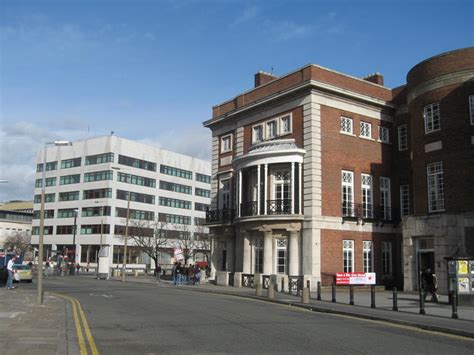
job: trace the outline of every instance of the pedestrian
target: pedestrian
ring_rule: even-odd
[[[437,292],[436,294],[438,287],[436,274],[432,273],[430,268],[428,268],[422,273],[421,277],[422,287],[424,291],[424,298],[425,300],[428,293],[428,292],[431,293],[431,301],[434,302],[438,302],[438,297]]]
[[[195,283],[194,276],[195,278],[194,271],[194,265],[191,264],[188,269],[188,277],[189,283],[190,285],[194,285]]]
[[[171,271],[172,275],[173,284],[176,285],[177,285],[177,267],[178,263],[176,261],[173,266]]]
[[[176,284],[179,285],[183,285],[183,267],[182,267],[180,262],[179,261],[176,267]]]
[[[48,260],[45,264],[45,267],[44,272],[45,276],[49,276],[50,270],[50,264]]]
[[[200,284],[201,271],[199,266],[196,263],[194,270],[194,283],[196,284]]]
[[[81,267],[79,261],[76,265],[76,269],[77,275],[79,275],[80,269]]]
[[[7,285],[6,284],[7,289],[14,289],[13,283],[14,275],[15,271],[13,267],[17,258],[17,256],[15,255],[8,261],[7,266],[7,270],[8,274]]]

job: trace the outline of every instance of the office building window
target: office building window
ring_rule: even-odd
[[[111,207],[109,206],[94,206],[90,207],[83,207],[81,212],[81,216],[84,217],[90,217],[107,216],[111,216]]]
[[[389,129],[387,127],[379,126],[379,141],[383,143],[389,143],[390,141]]]
[[[85,159],[85,165],[92,165],[105,163],[114,162],[114,153],[105,153],[101,154],[88,156]]]
[[[409,186],[410,185],[406,184],[400,186],[400,204],[401,214],[402,216],[406,216],[410,214],[409,192]]]
[[[48,203],[55,202],[55,193],[48,193],[50,194],[45,194],[45,203]],[[39,194],[34,196],[34,203],[41,203],[41,195]]]
[[[156,186],[156,180],[152,178],[143,177],[120,172],[117,175],[117,181],[136,185],[150,187],[155,188]]]
[[[129,209],[129,218],[139,220],[154,221],[155,217],[155,213],[150,211],[146,211],[133,209]],[[115,216],[117,217],[126,218],[127,216],[127,208],[122,208],[116,207]]]
[[[155,163],[148,161],[134,158],[122,155],[119,155],[118,163],[124,165],[132,167],[150,171],[156,171],[156,163]]]
[[[155,204],[155,196],[141,193],[134,192],[130,192],[130,200],[136,202],[151,204]],[[116,198],[119,199],[124,200],[128,200],[128,197],[129,191],[119,190],[117,188],[116,193]]]
[[[363,218],[369,219],[373,218],[373,212],[372,181],[372,176],[368,174],[361,174],[361,180],[362,202],[362,210]]]
[[[76,158],[64,160],[61,161],[61,169],[64,169],[77,167],[81,166],[81,158],[79,157],[80,158]]]
[[[224,153],[232,151],[232,135],[231,134],[221,137],[221,153]]]
[[[189,209],[191,209],[191,202],[189,201],[182,200],[170,198],[163,197],[159,197],[159,205],[164,206],[176,208]]]
[[[354,202],[354,173],[349,171],[341,171],[341,175],[342,207],[342,215],[345,217],[355,217],[355,210],[353,200]]]
[[[408,149],[408,142],[407,129],[407,125],[405,124],[398,126],[398,147],[399,151],[402,151]]]
[[[46,165],[46,171],[50,171],[57,170],[57,161],[53,161],[55,162],[47,162]],[[36,172],[42,172],[43,170],[43,164],[41,163],[42,164],[37,164],[37,168]]]
[[[424,108],[424,113],[425,133],[427,134],[435,131],[440,130],[440,116],[439,103],[431,103],[433,104],[426,105]]]
[[[53,226],[44,226],[44,235],[52,235],[53,233]],[[32,228],[32,235],[39,235],[39,227],[35,227],[37,226],[33,227]]]
[[[192,194],[192,188],[191,186],[174,183],[173,183],[166,181],[160,180],[159,185],[160,189],[177,192],[180,193],[188,194]]]
[[[444,182],[444,178],[443,165],[441,161],[436,163],[428,164],[427,167],[428,197],[429,212],[439,212],[445,210],[445,201]]]
[[[60,185],[63,185],[80,183],[80,174],[75,174],[73,175],[61,176],[60,179]]]
[[[373,272],[373,245],[372,241],[363,241],[363,271],[366,272]]]
[[[52,209],[50,210],[44,210],[44,217],[45,219],[49,219],[54,218],[54,210]],[[32,218],[35,219],[39,219],[40,217],[40,211],[33,211],[33,215]]]
[[[99,234],[103,233],[104,234],[109,234],[110,232],[110,225],[108,224],[96,224],[92,225],[81,225],[80,234]]]
[[[391,220],[391,193],[390,178],[384,177],[380,177],[380,199],[381,219],[384,220]]]
[[[98,172],[94,172],[86,173],[84,175],[84,182],[90,182],[108,180],[113,180],[113,171],[96,171]]]
[[[75,226],[73,225],[59,225],[61,226],[56,226],[56,234],[59,235],[73,235]],[[77,226],[76,227],[77,229]]]
[[[372,126],[370,123],[364,122],[360,122],[360,137],[367,138],[372,138],[372,134],[371,130]]]
[[[353,272],[354,270],[354,241],[352,240],[343,240],[343,272]]]
[[[210,198],[210,190],[202,189],[196,187],[195,190],[195,195],[199,196],[204,197]]]
[[[160,222],[164,222],[172,224],[178,224],[191,225],[191,217],[189,216],[177,215],[171,214],[159,213],[158,219]]]
[[[340,120],[340,131],[341,133],[353,135],[353,120],[350,118],[345,117],[341,117]]]
[[[83,192],[83,200],[90,199],[108,198],[112,198],[112,189],[110,188],[101,188],[103,189],[99,189],[85,190]]]
[[[160,173],[178,177],[188,179],[192,179],[192,171],[180,169],[169,166],[164,165],[160,165]]]
[[[73,208],[69,209],[58,209],[57,217],[60,218],[74,218],[77,212],[77,210]]]
[[[59,193],[59,197],[58,199],[60,202],[65,201],[70,201],[79,200],[79,191],[72,191],[68,192],[63,192]]]
[[[209,184],[211,183],[211,176],[203,174],[197,173],[196,174],[196,181],[197,181]]]
[[[206,212],[209,208],[210,206],[208,204],[204,204],[196,202],[194,203],[195,207],[194,209],[197,211],[202,211]]]

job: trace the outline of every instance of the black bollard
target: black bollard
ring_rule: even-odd
[[[307,280],[307,288],[310,289],[310,280]]]
[[[419,299],[420,305],[420,309],[419,313],[424,315],[425,314],[425,293],[423,289],[420,289],[419,297],[421,298]]]
[[[321,282],[318,281],[317,284],[317,300],[321,300]]]
[[[332,300],[330,301],[335,302],[336,302],[336,286],[334,282],[332,284]]]
[[[457,292],[455,291],[453,291],[452,296],[452,318],[454,319],[458,319],[457,306]]]
[[[375,286],[373,285],[371,285],[371,308],[376,308],[375,299]]]
[[[281,293],[284,293],[284,278],[282,278],[281,283]]]
[[[397,289],[395,286],[393,289],[393,311],[398,311],[398,302]]]
[[[354,286],[352,285],[349,286],[350,296],[350,300],[349,304],[352,305],[354,305]]]

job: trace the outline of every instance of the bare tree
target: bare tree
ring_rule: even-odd
[[[167,222],[155,221],[131,220],[130,219],[129,238],[136,247],[142,252],[148,255],[155,263],[155,274],[158,278],[158,271],[159,261],[163,248],[169,246],[169,240],[167,230]]]
[[[6,238],[4,245],[5,250],[9,250],[16,253],[18,255],[24,256],[26,253],[31,251],[32,249],[31,242],[31,238],[32,237],[17,233]]]
[[[210,263],[209,262],[210,258],[210,251],[211,243],[207,227],[203,225],[199,224],[195,226],[195,231],[194,235],[196,240],[198,243],[197,247],[202,254],[204,255],[206,262]]]
[[[181,224],[175,224],[175,230],[177,231],[176,238],[177,236],[176,244],[182,251],[184,259],[184,263],[187,264],[189,259],[193,257],[195,253],[198,243],[193,234],[191,225]]]

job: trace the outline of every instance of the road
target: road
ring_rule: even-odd
[[[385,353],[474,354],[474,342],[462,338],[379,322],[365,320],[344,316],[323,314],[290,307],[236,297],[190,291],[185,287],[147,285],[99,280],[83,277],[65,277],[46,280],[45,289],[73,297],[80,301],[98,349],[101,354],[151,354],[266,353],[319,353],[376,354]],[[74,321],[68,323],[68,334],[74,334]]]

